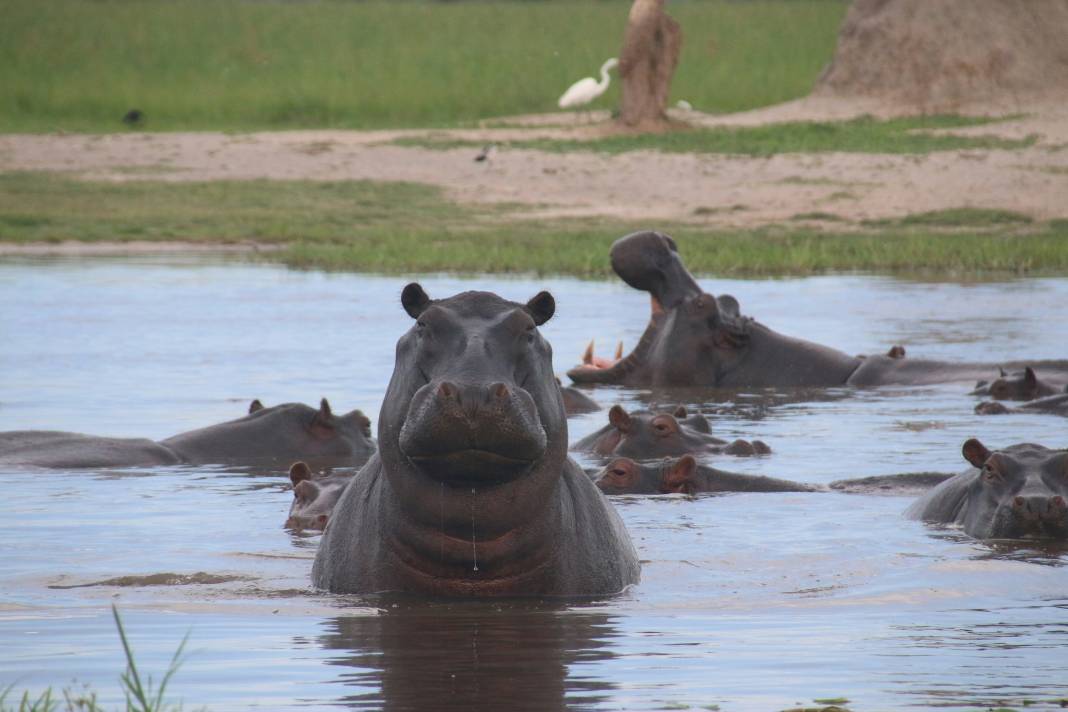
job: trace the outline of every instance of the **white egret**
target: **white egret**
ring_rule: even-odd
[[[600,72],[601,78],[600,83],[591,77],[583,78],[571,85],[559,99],[558,104],[559,108],[568,108],[582,106],[588,104],[601,95],[607,90],[610,80],[608,71],[618,65],[618,59],[610,58],[602,65]]]

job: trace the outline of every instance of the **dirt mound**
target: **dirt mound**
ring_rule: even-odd
[[[884,100],[912,111],[931,113],[981,109],[992,110],[1014,110],[1029,105],[1068,99],[1068,0],[855,0],[841,29],[834,59],[817,82],[816,95]]]

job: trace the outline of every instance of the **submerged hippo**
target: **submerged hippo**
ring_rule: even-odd
[[[332,474],[316,477],[312,474],[311,469],[304,461],[298,461],[291,466],[289,474],[293,487],[294,498],[285,524],[286,528],[297,530],[310,529],[324,529],[334,508],[344,489],[353,479],[352,474]]]
[[[561,389],[561,393],[566,416],[570,417],[574,415],[599,411],[601,407],[597,402],[577,388],[563,386],[557,377],[556,380]]]
[[[567,425],[559,387],[552,373],[551,347],[536,329],[554,315],[555,301],[543,291],[524,304],[507,301],[492,293],[470,292],[432,301],[415,282],[402,290],[402,307],[416,322],[398,341],[394,369],[379,419],[379,450],[345,490],[324,533],[312,571],[313,584],[337,593],[409,592],[448,596],[592,596],[615,593],[638,581],[640,564],[619,516],[576,463],[567,457]]]
[[[1010,408],[999,402],[993,401],[985,401],[976,405],[975,412],[981,415],[994,415],[1016,413],[1045,413],[1064,416],[1068,416],[1068,392],[1041,398],[1024,403],[1016,407]]]
[[[64,468],[140,467],[181,464],[254,464],[290,462],[296,459],[314,460],[317,464],[358,465],[366,461],[377,447],[370,433],[370,420],[358,409],[344,415],[334,415],[325,397],[317,409],[298,403],[288,403],[268,408],[254,400],[245,417],[177,435],[158,442],[145,439],[110,438],[55,431],[17,431],[0,433],[0,465]]]
[[[962,453],[973,468],[946,481],[916,501],[906,512],[906,516],[930,522],[959,524],[968,535],[977,538],[1013,538],[1034,537],[1063,539],[1068,538],[1068,451],[1050,449],[1030,443],[1018,444],[992,452],[975,438],[964,442]]]
[[[669,458],[650,464],[642,464],[628,458],[616,458],[594,476],[596,486],[607,494],[661,494],[682,493],[690,495],[706,492],[809,492],[822,491],[820,487],[770,477],[739,474],[699,465],[691,454],[677,458]]]
[[[618,239],[611,248],[612,269],[630,286],[651,293],[651,321],[633,351],[621,360],[602,363],[585,363],[567,372],[575,383],[609,383],[636,386],[708,386],[725,388],[867,386],[886,384],[917,385],[977,379],[994,368],[986,364],[957,364],[881,355],[859,358],[831,348],[778,333],[751,318],[742,316],[737,300],[727,294],[716,297],[704,292],[686,269],[671,237],[655,232],[639,232]],[[1068,361],[1035,362],[1035,366],[1068,374]],[[1006,364],[1020,369],[1025,364]]]
[[[724,453],[742,456],[771,453],[770,448],[760,440],[749,441],[739,440],[729,442],[711,435],[709,421],[701,414],[689,415],[681,405],[672,412],[655,412],[638,410],[628,413],[618,404],[609,410],[607,425],[571,445],[572,451],[587,452],[603,456],[618,456],[644,460],[683,455],[689,453]]]
[[[1039,378],[1032,367],[1026,367],[1022,370],[1009,374],[1000,369],[1000,377],[990,382],[983,380],[977,382],[976,387],[969,395],[976,395],[989,396],[996,400],[1005,400],[1028,401],[1065,392],[1065,387]]]

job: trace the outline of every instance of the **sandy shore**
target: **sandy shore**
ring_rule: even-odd
[[[604,125],[575,125],[572,116],[519,117],[494,123],[497,127],[435,131],[294,131],[244,134],[194,133],[83,135],[0,135],[0,171],[58,171],[98,180],[127,181],[150,179],[181,181],[253,179],[410,181],[441,186],[454,201],[476,203],[514,203],[527,207],[519,214],[528,217],[609,217],[637,221],[685,221],[725,228],[752,228],[790,220],[799,214],[818,212],[836,216],[846,223],[966,206],[1015,210],[1039,220],[1068,217],[1068,107],[1039,108],[1019,118],[957,131],[1011,138],[1037,136],[1034,146],[1017,150],[968,150],[904,156],[854,153],[785,154],[767,158],[639,152],[617,155],[576,152],[563,154],[524,150],[498,150],[487,162],[475,162],[471,148],[438,150],[390,145],[400,136],[432,136],[490,143],[520,138],[587,136],[605,132]],[[701,125],[753,125],[795,120],[841,119],[865,113],[868,107],[804,100],[757,111],[720,117],[684,112],[675,116]]]

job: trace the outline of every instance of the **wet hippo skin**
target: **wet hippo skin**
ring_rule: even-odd
[[[935,523],[959,524],[969,536],[982,539],[1044,538],[1065,541],[1068,537],[1068,451],[1049,449],[1040,445],[1023,443],[991,451],[976,438],[964,442],[962,453],[972,468],[944,482],[916,501],[905,513],[909,517]]]
[[[728,388],[917,385],[979,379],[994,370],[997,365],[949,363],[901,356],[903,350],[893,349],[886,355],[858,357],[818,344],[780,334],[749,317],[742,316],[738,301],[730,295],[714,296],[704,292],[684,266],[673,238],[657,232],[639,232],[618,239],[611,248],[611,265],[619,277],[634,288],[651,293],[651,320],[632,353],[617,361],[596,360],[591,356],[567,374],[575,383],[607,383],[649,387],[664,386],[702,386]],[[1006,362],[1008,368],[1021,368],[1028,365],[1068,378],[1068,361]]]
[[[401,304],[415,322],[397,343],[395,365],[379,420],[379,450],[344,492],[325,531],[312,571],[313,584],[330,591],[355,593],[406,592],[462,597],[593,596],[616,593],[639,579],[637,556],[619,517],[581,469],[567,455],[567,426],[560,391],[551,369],[551,348],[536,328],[553,316],[556,303],[546,291],[522,305],[485,292],[470,292],[432,301],[417,283],[403,289]]]
[[[314,530],[324,529],[334,508],[344,489],[353,479],[352,473],[333,473],[316,476],[305,462],[299,461],[291,466],[289,474],[293,489],[294,498],[285,523],[285,528],[299,531],[307,529]]]
[[[602,456],[619,456],[643,460],[688,454],[722,453],[742,456],[771,453],[770,448],[761,441],[737,440],[730,442],[711,435],[709,421],[702,414],[689,415],[685,408],[680,406],[671,411],[659,411],[636,410],[628,413],[620,405],[611,408],[608,414],[609,423],[593,433],[575,442],[570,448],[577,452],[587,452]]]
[[[324,398],[318,410],[300,403],[288,403],[266,408],[256,399],[245,417],[183,433],[159,442],[143,439],[111,438],[53,431],[16,431],[0,433],[0,465],[63,468],[141,467],[181,464],[261,464],[289,462],[299,458],[338,466],[359,466],[369,458],[377,446],[371,436],[369,419],[359,410],[336,416]]]
[[[989,382],[984,380],[978,381],[971,395],[989,396],[996,400],[1028,401],[1064,393],[1066,386],[1062,383],[1054,383],[1039,377],[1031,367],[1026,367],[1021,371],[1007,373],[1002,369],[998,378]]]
[[[593,476],[595,483],[605,494],[668,494],[679,493],[691,495],[714,492],[814,492],[823,491],[820,487],[771,477],[739,474],[699,465],[691,454],[676,458],[668,458],[652,463],[640,463],[628,458],[616,458]]]

